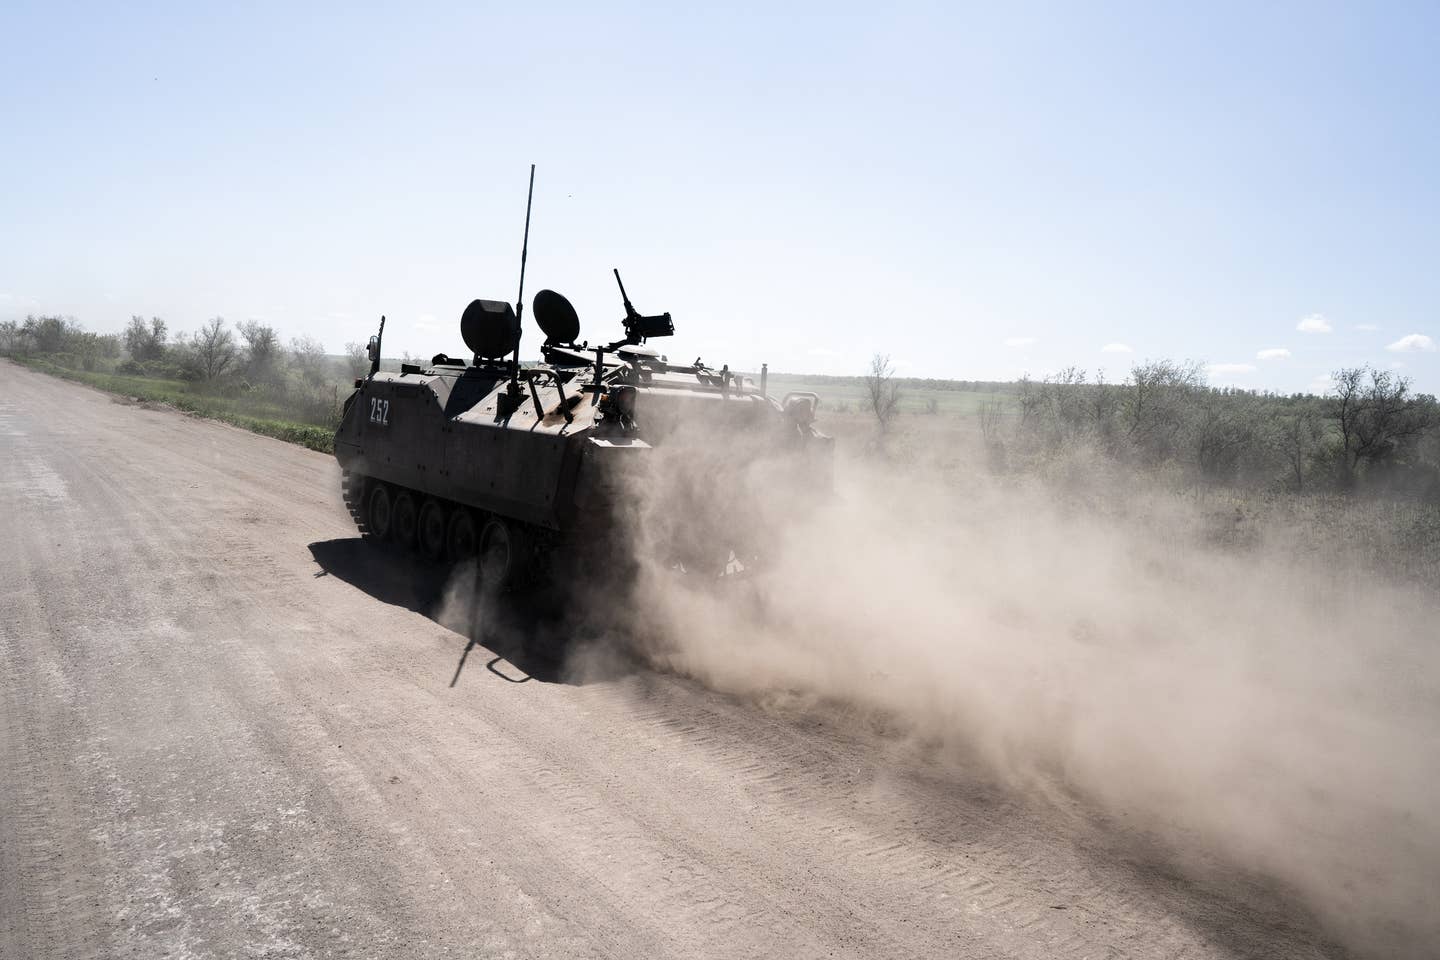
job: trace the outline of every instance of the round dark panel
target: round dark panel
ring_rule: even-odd
[[[467,346],[478,356],[485,359],[499,359],[511,353],[517,345],[519,336],[519,323],[511,307],[507,302],[476,299],[469,304],[462,315],[461,324],[462,336]]]
[[[547,343],[573,343],[579,337],[580,327],[578,316],[572,304],[562,295],[552,290],[542,289],[535,295],[532,308],[535,319],[545,334]]]

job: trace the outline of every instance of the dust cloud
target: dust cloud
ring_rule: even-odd
[[[836,465],[834,493],[800,490],[754,470],[727,473],[692,449],[668,452],[633,490],[641,555],[651,558],[640,574],[631,639],[653,664],[738,696],[865,711],[1034,797],[1079,798],[1085,807],[1155,839],[1182,870],[1256,873],[1308,906],[1326,928],[1356,950],[1389,956],[1428,952],[1440,939],[1434,904],[1440,885],[1440,602],[1421,591],[1302,550],[1304,530],[1255,530],[1241,547],[1225,538],[1225,523],[1176,492],[1114,477],[1100,506],[1091,489],[859,458]],[[702,553],[716,542],[713,523],[694,523],[699,513],[744,516],[763,560],[755,576],[680,575],[675,556]]]

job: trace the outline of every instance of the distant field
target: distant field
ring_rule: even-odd
[[[983,404],[998,401],[1008,409],[1016,400],[1016,385],[1008,383],[976,383],[965,381],[952,381],[897,379],[901,389],[900,410],[902,414],[920,414],[930,412],[929,405],[933,400],[936,414],[958,416],[977,414]],[[868,402],[866,388],[862,378],[815,376],[771,373],[768,378],[769,391],[780,396],[789,391],[808,391],[816,393],[821,399],[821,413],[863,413]]]

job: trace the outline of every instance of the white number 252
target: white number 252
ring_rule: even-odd
[[[386,399],[376,398],[371,398],[370,422],[384,426],[388,425],[388,413],[390,401]]]

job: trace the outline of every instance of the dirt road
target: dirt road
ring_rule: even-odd
[[[1080,811],[1027,802],[954,765],[942,766],[833,712],[778,712],[720,697],[684,680],[617,665],[577,683],[544,666],[476,648],[426,615],[432,599],[412,568],[354,539],[330,458],[229,427],[131,404],[0,361],[0,958],[171,957],[1235,957],[1337,957],[1314,921],[1257,883],[1217,867],[1205,882],[1180,876],[1141,844]]]

